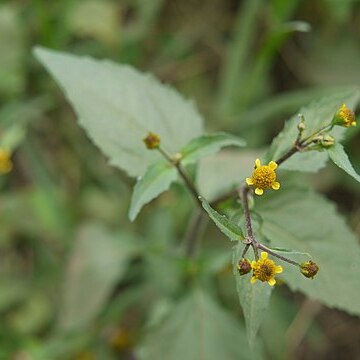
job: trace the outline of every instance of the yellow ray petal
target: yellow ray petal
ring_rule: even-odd
[[[271,185],[272,189],[277,190],[280,188],[280,183],[279,182],[275,182]]]
[[[255,162],[256,168],[259,168],[261,165],[260,159],[256,159]]]
[[[268,282],[268,283],[270,286],[274,286],[276,284],[276,280],[273,278],[271,278]]]
[[[255,194],[260,195],[262,195],[264,191],[262,190],[264,189],[258,188],[255,189]]]
[[[253,179],[249,178],[246,178],[246,181],[247,185],[253,185],[254,184]]]
[[[266,252],[261,252],[261,258],[262,260],[266,260],[268,257],[268,253]]]
[[[250,281],[252,285],[253,284],[257,281],[255,280],[257,280],[255,276],[252,276]]]
[[[272,161],[270,161],[268,165],[270,168],[270,169],[275,170],[278,166],[276,162]]]
[[[256,261],[252,261],[251,263],[251,267],[254,269],[256,267],[257,263]]]
[[[275,267],[275,273],[282,273],[283,271],[283,270],[282,266],[279,265]]]

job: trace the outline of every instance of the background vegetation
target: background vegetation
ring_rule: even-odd
[[[202,281],[237,322],[242,320],[229,259],[230,247],[215,227],[209,227],[204,238],[206,243],[198,260],[188,261],[179,255],[192,204],[190,197],[181,187],[175,186],[143,211],[135,223],[129,221],[127,215],[133,183],[123,172],[111,167],[75,122],[75,115],[54,82],[30,53],[35,44],[76,54],[85,54],[129,64],[155,75],[195,100],[206,121],[208,131],[226,130],[245,138],[253,150],[244,154],[244,163],[250,169],[256,153],[270,143],[288,117],[313,99],[336,91],[346,85],[360,83],[360,5],[358,1],[344,0],[203,1],[129,0],[30,1],[8,0],[0,4],[0,143],[8,135],[15,146],[13,172],[0,177],[0,313],[0,359],[136,359],[134,348],[146,347],[147,341],[160,341],[164,334],[154,332],[152,339],[144,341],[146,330],[159,321],[181,295],[184,273],[207,271]],[[285,284],[274,292],[254,358],[355,359],[360,355],[360,318],[324,306],[298,293],[291,293]],[[360,234],[359,185],[332,165],[315,175],[303,175],[319,191],[334,201],[356,234]],[[359,136],[358,127],[351,130],[344,144],[356,169],[360,170]],[[205,298],[203,307],[209,313],[209,324],[223,321],[222,315]],[[220,185],[206,174],[201,178],[212,190]],[[247,346],[241,325],[236,324],[240,345]],[[192,304],[184,304],[182,310],[185,315]],[[224,159],[232,156],[225,152]]]

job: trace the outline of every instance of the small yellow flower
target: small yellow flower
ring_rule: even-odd
[[[252,178],[246,178],[246,184],[255,186],[255,194],[262,195],[265,189],[271,188],[277,191],[280,187],[280,183],[276,181],[276,175],[275,170],[278,166],[276,162],[272,161],[269,162],[268,165],[261,165],[260,159],[256,159],[255,164],[255,169],[252,175]]]
[[[251,279],[251,283],[255,283],[257,279],[263,282],[267,281],[270,286],[275,286],[276,281],[274,277],[275,275],[283,272],[283,268],[279,265],[275,265],[273,260],[268,259],[268,252],[261,252],[261,256],[259,260],[256,261],[252,261],[251,266],[253,270],[253,275]]]
[[[356,119],[354,111],[346,106],[345,104],[342,104],[341,108],[337,111],[332,121],[333,124],[345,127],[356,126]]]
[[[0,174],[4,174],[9,172],[12,170],[13,164],[11,158],[11,154],[8,150],[2,149],[0,147]]]
[[[146,148],[150,150],[157,149],[160,145],[161,140],[159,135],[155,134],[156,133],[149,132],[145,138],[143,139],[143,143],[144,141]]]

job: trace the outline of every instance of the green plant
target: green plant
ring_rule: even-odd
[[[208,197],[205,183],[196,179],[203,178],[197,165],[204,157],[215,154],[224,147],[245,148],[245,141],[231,134],[224,133],[204,134],[203,119],[191,102],[185,100],[174,90],[160,83],[150,75],[144,75],[128,66],[122,66],[106,61],[101,62],[38,48],[34,53],[60,85],[77,113],[80,124],[113,165],[118,167],[136,179],[129,212],[129,220],[135,220],[142,208],[177,182],[189,190],[196,209],[181,251],[172,256],[163,249],[165,261],[162,272],[174,272],[172,302],[165,305],[157,319],[155,330],[151,331],[139,350],[140,356],[145,359],[159,359],[159,353],[165,359],[194,358],[200,351],[206,359],[246,357],[247,345],[236,346],[241,331],[235,319],[230,317],[213,298],[205,281],[214,275],[210,266],[201,266],[200,240],[204,235],[205,223],[208,216],[233,243],[232,265],[238,294],[245,320],[250,347],[254,347],[256,337],[272,292],[276,273],[293,290],[297,290],[328,305],[360,315],[359,293],[356,270],[360,262],[360,249],[354,236],[329,201],[309,188],[297,172],[315,172],[326,166],[329,159],[355,179],[360,181],[341,144],[348,126],[355,125],[354,110],[360,99],[360,89],[351,88],[314,102],[300,110],[301,115],[292,117],[261,158],[266,165],[255,159],[255,169],[242,169],[249,176],[233,180],[230,168],[219,176],[217,168],[208,169],[208,179],[219,177],[221,192]],[[146,257],[147,248],[137,242],[128,254],[141,253]],[[193,338],[201,328],[203,332],[202,343]],[[242,166],[240,161],[231,163],[231,167]],[[245,149],[236,152],[240,160]],[[282,264],[277,266],[269,256]],[[173,300],[181,294],[180,301]],[[251,186],[255,188],[254,197]]]

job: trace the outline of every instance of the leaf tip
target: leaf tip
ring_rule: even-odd
[[[38,45],[37,45],[32,48],[32,53],[33,55],[36,59],[41,61],[43,57],[48,50],[48,49],[42,46]]]

